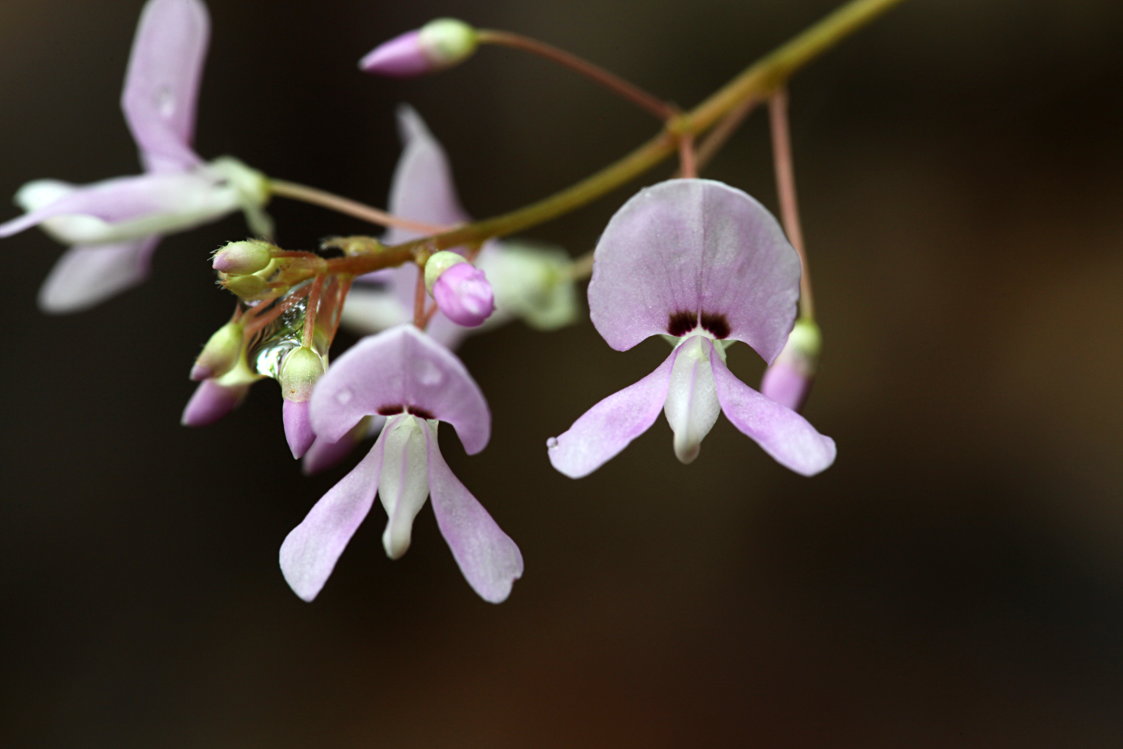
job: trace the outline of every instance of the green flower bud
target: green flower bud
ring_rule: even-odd
[[[212,266],[215,270],[233,275],[246,275],[255,273],[267,267],[273,256],[274,246],[267,242],[260,240],[246,240],[227,243],[214,254]]]
[[[310,398],[313,386],[325,370],[325,365],[322,357],[309,347],[301,347],[292,351],[285,356],[280,369],[278,381],[282,389],[282,395],[285,400],[299,402],[305,401]]]
[[[240,323],[228,322],[212,335],[197,358],[191,371],[190,378],[197,381],[220,376],[232,368],[242,354],[244,328]]]
[[[444,272],[454,265],[467,262],[465,258],[457,253],[445,250],[437,252],[429,257],[425,264],[425,282],[427,291],[431,294],[435,283]]]

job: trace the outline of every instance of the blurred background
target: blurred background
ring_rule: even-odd
[[[83,314],[47,317],[36,308],[35,291],[62,249],[37,230],[4,241],[3,499],[0,503],[0,744],[16,747],[667,747],[744,745],[806,747],[1108,747],[1123,743],[1123,410],[1121,396],[1123,133],[1123,5],[1107,0],[909,1],[803,71],[791,84],[794,159],[826,350],[806,416],[840,445],[837,464],[810,481],[785,471],[721,419],[690,467],[675,462],[665,420],[590,478],[573,482],[550,469],[543,445],[597,400],[648,373],[667,351],[653,340],[624,355],[609,349],[587,322],[547,335],[514,325],[467,342],[459,352],[491,401],[495,432],[488,450],[468,460],[454,439],[443,441],[448,462],[523,549],[527,573],[500,607],[480,602],[463,581],[426,509],[407,557],[391,563],[381,549],[382,512],[370,515],[314,605],[295,598],[276,569],[279,542],[345,469],[308,480],[287,456],[276,385],[261,382],[237,413],[204,430],[179,427],[193,356],[231,310],[205,262],[211,249],[246,232],[238,217],[163,240],[150,282]],[[830,0],[527,2],[504,0],[387,2],[226,0],[211,3],[214,30],[199,107],[197,149],[206,159],[229,153],[268,173],[383,205],[398,147],[393,110],[410,101],[449,150],[465,207],[480,217],[510,209],[578,180],[651,136],[647,115],[547,63],[495,48],[443,76],[401,82],[361,76],[354,64],[374,44],[441,14],[533,35],[583,55],[686,107],[696,103],[743,67],[837,6]],[[0,194],[43,176],[86,182],[137,171],[136,153],[116,105],[140,1],[5,0],[0,7]],[[765,120],[757,114],[707,172],[776,205]],[[669,175],[669,165],[589,208],[532,232],[582,254],[631,191]],[[323,236],[369,229],[321,210],[278,201],[270,207],[285,247],[311,247]],[[763,367],[745,347],[730,356],[735,373],[755,384]]]

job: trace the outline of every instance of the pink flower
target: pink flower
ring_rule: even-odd
[[[209,31],[207,8],[198,0],[150,0],[143,10],[134,41],[121,102],[126,120],[137,144],[145,173],[81,186],[47,179],[28,183],[15,196],[27,214],[0,225],[0,238],[38,225],[64,243],[73,245],[54,267],[40,292],[40,306],[53,313],[85,309],[145,279],[151,255],[161,236],[216,220],[238,209],[244,210],[255,233],[269,233],[269,220],[261,209],[269,194],[264,176],[233,159],[223,158],[205,164],[191,148],[197,96]]]
[[[576,294],[568,271],[569,260],[564,251],[511,240],[485,242],[473,264],[485,274],[494,294],[495,311],[481,327],[468,329],[438,309],[427,328],[429,335],[450,348],[456,348],[467,334],[518,317],[541,329],[553,329],[573,322],[577,312]],[[470,220],[457,195],[447,154],[414,109],[404,106],[397,112],[404,148],[393,177],[388,206],[391,214],[427,224],[452,227]],[[411,264],[361,276],[352,287],[342,313],[343,324],[362,333],[376,332],[412,320],[418,269]],[[419,237],[417,233],[396,228],[388,231],[382,240],[390,246]]]
[[[614,215],[597,245],[589,291],[590,316],[595,327],[610,346],[623,352],[652,335],[669,336],[676,346],[663,364],[643,379],[597,403],[560,436],[548,442],[550,460],[558,471],[575,478],[590,474],[648,429],[663,410],[673,431],[675,455],[686,464],[697,456],[701,442],[721,413],[781,464],[805,476],[821,472],[833,462],[836,452],[833,440],[818,433],[802,416],[758,393],[735,377],[725,365],[725,348],[737,340],[746,343],[771,362],[782,348],[793,325],[799,288],[800,261],[772,215],[747,194],[716,181],[693,179],[667,181],[639,192]]]
[[[385,425],[369,453],[353,470],[325,494],[280,546],[280,565],[286,580],[299,597],[311,601],[319,593],[356,529],[370,511],[377,493],[389,518],[382,542],[389,557],[397,559],[410,547],[412,522],[430,495],[440,530],[469,585],[485,600],[496,603],[505,600],[524,569],[520,550],[448,468],[437,445],[438,422],[451,423],[469,455],[481,451],[490,437],[490,415],[483,395],[460,361],[452,353],[412,326],[403,325],[362,340],[337,360],[317,384],[311,399],[311,420],[317,436],[328,443],[342,440],[364,416],[386,416]]]

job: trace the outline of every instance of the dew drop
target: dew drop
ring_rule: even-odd
[[[553,449],[557,447],[559,443],[557,437],[551,437],[547,439],[546,444],[548,449]]]
[[[345,387],[338,390],[335,394],[336,401],[341,405],[346,405],[351,402],[354,396],[352,390]]]

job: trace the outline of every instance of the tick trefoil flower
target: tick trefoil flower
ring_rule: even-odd
[[[783,349],[764,373],[761,383],[761,392],[769,398],[796,411],[801,409],[809,393],[817,369],[821,344],[821,334],[816,323],[809,319],[798,319]]]
[[[563,250],[510,240],[485,242],[473,264],[485,274],[493,291],[496,309],[482,329],[517,317],[540,329],[555,329],[575,321],[578,312],[577,295],[569,270],[571,262]],[[413,109],[404,106],[397,112],[404,148],[394,174],[388,208],[394,215],[437,226],[453,226],[469,222],[469,216],[460,204],[446,153]],[[349,292],[341,322],[360,333],[373,333],[407,322],[412,318],[418,269],[412,264],[360,276]],[[443,344],[453,349],[470,331],[439,310],[427,326],[427,333]],[[389,230],[382,241],[390,246],[417,238],[418,233],[396,228]]]
[[[784,345],[795,316],[800,271],[799,260],[775,219],[756,201],[743,192],[713,180],[683,179],[661,183],[638,193],[614,215],[596,247],[589,291],[590,316],[596,329],[613,349],[624,351],[652,335],[668,336],[675,349],[653,373],[596,404],[559,437],[548,440],[548,456],[556,469],[574,479],[592,473],[650,427],[663,410],[674,434],[674,453],[683,463],[692,461],[720,412],[783,466],[808,476],[828,468],[837,454],[833,440],[818,433],[801,415],[767,398],[737,379],[725,365],[725,348],[737,340],[746,343],[771,362]]]
[[[505,600],[524,569],[520,550],[448,468],[437,445],[437,428],[441,420],[452,425],[469,455],[481,451],[490,437],[490,415],[483,395],[460,361],[452,353],[413,326],[403,325],[362,340],[337,360],[317,384],[311,399],[311,421],[317,435],[330,443],[342,439],[367,415],[381,415],[387,419],[369,454],[317,502],[304,520],[286,537],[279,552],[283,576],[298,596],[310,602],[319,593],[353,534],[369,512],[377,493],[389,519],[381,541],[391,559],[402,557],[410,545],[412,522],[430,496],[438,526],[468,584],[485,600],[496,603]]]
[[[270,234],[270,221],[261,208],[269,197],[266,177],[232,158],[221,158],[205,164],[191,148],[197,96],[209,31],[207,8],[198,0],[150,0],[143,10],[134,41],[121,102],[127,123],[137,144],[145,173],[138,176],[120,177],[82,186],[47,179],[28,183],[17,192],[16,201],[27,213],[0,226],[0,238],[38,225],[61,242],[72,245],[54,267],[39,294],[40,307],[53,313],[85,309],[145,279],[151,254],[161,236],[213,221],[239,209],[244,210],[252,232]]]
[[[474,53],[478,42],[476,29],[463,22],[455,19],[443,18],[429,22],[421,28],[407,32],[378,46],[361,59],[359,66],[364,72],[394,77],[411,77],[442,70],[461,63]]]

